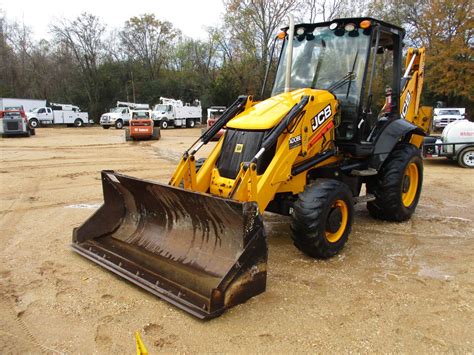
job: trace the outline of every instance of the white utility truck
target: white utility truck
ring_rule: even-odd
[[[128,125],[131,117],[131,110],[149,110],[149,104],[140,104],[127,102],[117,101],[116,107],[111,108],[109,112],[102,115],[100,119],[100,124],[105,130],[113,126],[117,129],[122,129],[124,125]]]
[[[58,104],[53,103],[49,106],[38,107],[26,113],[29,121],[30,127],[35,128],[39,127],[40,125],[55,124],[60,124],[73,125],[76,127],[81,127],[85,124],[89,123],[88,112],[81,112],[78,106],[67,104]]]
[[[195,100],[192,105],[188,104],[183,104],[182,100],[178,100],[160,97],[160,103],[154,106],[152,115],[155,125],[159,125],[161,128],[165,129],[170,126],[181,127],[194,127],[196,124],[201,123],[202,117],[202,108],[199,100]]]
[[[27,112],[39,107],[44,107],[47,105],[47,101],[45,100],[29,99],[7,98],[0,98],[0,110],[7,110],[8,108],[15,107],[22,107],[25,112]]]

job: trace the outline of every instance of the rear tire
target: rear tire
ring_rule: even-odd
[[[292,238],[295,246],[304,253],[314,258],[328,258],[337,254],[343,247],[347,241],[350,233],[354,214],[353,199],[351,191],[347,185],[339,181],[330,179],[318,179],[316,182],[306,186],[304,191],[299,196],[293,207],[292,221],[291,229],[293,233]]]
[[[74,122],[74,126],[77,127],[82,127],[83,125],[83,121],[80,119],[76,119]]]
[[[125,140],[127,141],[131,141],[132,139],[130,133],[130,129],[126,128],[125,131]]]
[[[474,168],[474,147],[467,147],[459,153],[458,158],[457,160],[459,165],[464,168]]]
[[[396,146],[384,163],[378,174],[367,182],[367,192],[375,196],[375,201],[367,203],[367,207],[370,214],[375,218],[383,220],[400,222],[410,219],[416,208],[421,193],[423,177],[423,165],[419,149],[411,144],[404,143]]]
[[[194,128],[195,126],[195,121],[193,120],[187,120],[186,123],[186,127],[190,128]]]

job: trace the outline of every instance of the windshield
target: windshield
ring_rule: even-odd
[[[124,107],[114,107],[116,108],[111,108],[110,112],[113,113],[122,113],[122,112],[124,109]]]
[[[132,117],[135,118],[139,119],[142,118],[147,118],[151,117],[149,115],[149,111],[134,111]]]
[[[154,106],[154,111],[168,111],[169,109],[169,105],[159,104]]]
[[[313,30],[308,28],[303,35],[295,35],[293,43],[293,58],[291,74],[290,90],[305,88],[328,89],[337,95],[339,100],[357,104],[359,98],[362,85],[367,53],[370,42],[370,32],[357,29],[350,32],[338,30],[334,31],[326,27],[317,27]],[[284,92],[285,80],[285,74],[287,63],[287,40],[285,40],[272,94],[273,96]]]

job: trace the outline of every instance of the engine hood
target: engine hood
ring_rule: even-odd
[[[247,130],[267,130],[272,128],[290,111],[292,107],[300,101],[302,97],[306,95],[314,97],[312,103],[317,105],[319,103],[328,103],[335,100],[335,96],[326,90],[300,89],[287,93],[280,94],[258,103],[257,104],[238,115],[227,124],[228,128]]]
[[[108,112],[110,113],[106,113],[101,116],[102,117],[109,117],[113,119],[121,118],[122,116],[122,114],[113,112]]]

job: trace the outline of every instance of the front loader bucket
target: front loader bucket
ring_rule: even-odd
[[[216,317],[229,308],[265,291],[266,281],[267,244],[262,220],[255,202],[244,203],[193,192],[170,186],[134,178],[109,171],[102,171],[104,203],[85,223],[73,231],[73,249],[82,255],[165,300],[202,319]]]

